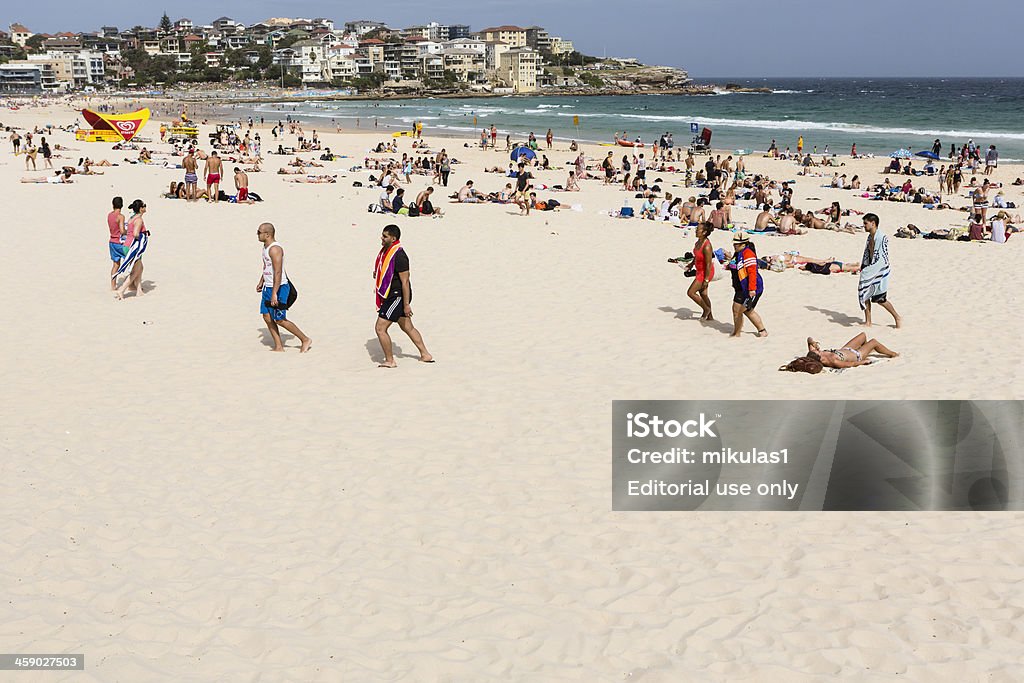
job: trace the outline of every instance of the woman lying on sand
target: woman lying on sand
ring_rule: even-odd
[[[285,182],[298,183],[316,184],[323,183],[337,183],[337,178],[333,176],[321,175],[319,176],[309,176],[294,178],[286,178]]]
[[[62,184],[73,183],[72,174],[66,169],[56,172],[55,175],[41,177],[23,178],[21,179],[20,183]]]
[[[324,165],[311,160],[312,161],[305,161],[296,155],[296,158],[288,164],[289,166],[300,167],[300,168],[309,166],[314,167],[323,167]]]
[[[843,263],[832,258],[826,259],[819,259],[788,253],[775,256],[765,256],[764,259],[769,269],[779,272],[785,269],[794,268],[817,274],[827,275],[844,272],[851,273],[857,273],[861,270],[859,263]]]
[[[870,364],[869,354],[876,353],[887,358],[896,358],[899,354],[887,348],[875,339],[868,340],[865,333],[860,333],[841,348],[837,349],[821,349],[819,342],[808,336],[807,341],[807,355],[796,358],[786,365],[779,367],[780,371],[803,372],[810,374],[818,374],[825,367],[842,369]]]

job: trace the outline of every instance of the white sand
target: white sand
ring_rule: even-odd
[[[809,377],[775,370],[803,350],[808,334],[836,346],[860,331],[855,275],[768,274],[760,310],[771,337],[728,340],[724,324],[701,326],[680,269],[664,261],[692,248],[694,239],[667,225],[597,216],[621,205],[624,194],[589,181],[578,195],[552,195],[585,208],[518,217],[514,206],[449,206],[444,220],[397,218],[412,265],[415,319],[438,363],[418,364],[413,345],[395,328],[399,369],[380,370],[370,273],[384,219],[365,211],[380,191],[351,185],[368,174],[346,172],[380,136],[320,133],[326,145],[355,157],[328,165],[338,185],[289,185],[273,173],[252,174],[252,189],[267,199],[255,206],[191,204],[159,197],[183,171],[124,165],[67,186],[19,185],[24,161],[0,147],[8,323],[0,347],[4,359],[2,504],[4,516],[0,652],[85,652],[86,673],[26,675],[17,680],[809,681],[814,680],[1017,681],[1024,648],[1024,516],[1017,514],[631,514],[610,512],[610,403],[613,399],[784,398],[1020,398],[1019,235],[1003,245],[892,239],[892,300],[906,321],[902,331],[879,309],[872,334],[904,355],[875,366]],[[254,286],[261,268],[256,226],[274,222],[301,297],[290,315],[315,341],[311,353],[268,354]],[[144,260],[148,296],[116,303],[108,292],[104,218],[112,195],[146,200],[152,239]],[[863,200],[801,178],[795,205],[817,209],[832,201],[881,214],[883,229],[964,225],[966,214]],[[865,237],[821,232],[801,237],[758,239],[759,254],[796,249],[807,255],[858,261]],[[507,162],[507,154],[463,149],[461,141],[435,140],[458,157],[451,191],[469,177],[485,192],[507,182],[481,168]],[[76,113],[64,108],[0,112],[5,125],[72,121]],[[60,133],[50,138],[96,158],[121,159],[126,155]],[[795,164],[748,157],[748,169],[795,178]],[[710,288],[718,319],[728,319],[732,288],[722,279]],[[873,182],[882,160],[846,166]],[[562,144],[548,157],[559,167],[573,156]],[[996,177],[1007,183],[1022,170],[1005,166]],[[1008,199],[1024,204],[1022,188],[1007,188]],[[549,184],[565,182],[562,170],[542,177]],[[755,213],[737,209],[734,217],[751,224]],[[409,198],[429,181],[418,177]],[[285,159],[268,156],[271,172]]]

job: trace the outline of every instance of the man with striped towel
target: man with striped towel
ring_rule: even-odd
[[[433,363],[434,359],[427,350],[420,333],[413,325],[411,319],[413,313],[411,307],[412,290],[409,275],[410,266],[408,257],[400,242],[401,231],[397,225],[389,224],[382,230],[381,241],[382,247],[376,258],[374,272],[376,304],[378,309],[378,316],[375,331],[384,353],[384,361],[378,365],[384,368],[397,368],[393,353],[393,346],[388,330],[392,323],[397,322],[401,330],[406,333],[420,352],[420,362]]]
[[[863,216],[863,224],[868,238],[862,259],[858,293],[860,305],[865,313],[865,326],[872,326],[871,307],[872,303],[878,304],[893,316],[896,328],[900,328],[902,322],[893,305],[888,299],[888,288],[890,269],[888,235],[878,230],[879,220],[877,214],[869,213]]]

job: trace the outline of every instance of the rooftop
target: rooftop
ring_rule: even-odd
[[[527,29],[512,25],[502,25],[504,26],[493,27],[481,29],[477,32],[480,33],[509,32],[525,31]]]

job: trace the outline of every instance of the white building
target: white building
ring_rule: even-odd
[[[359,36],[363,36],[371,31],[387,27],[385,23],[373,21],[360,20],[358,21],[347,22],[344,27],[345,32],[355,34]]]
[[[471,38],[462,38],[445,41],[444,46],[445,50],[455,49],[464,50],[470,50],[484,54],[486,45],[485,41]]]
[[[501,56],[510,49],[509,45],[500,41],[491,41],[485,43],[485,69],[492,73],[496,72],[499,68],[501,63]]]
[[[24,48],[28,39],[35,35],[24,26],[18,23],[10,24],[10,38],[13,43],[18,45]]]
[[[541,61],[540,54],[532,49],[519,47],[510,49],[501,54],[498,72],[499,78],[507,83],[517,93],[533,92],[537,90],[537,77]]]
[[[563,39],[559,37],[551,37],[551,54],[556,55],[569,54],[575,51],[573,41]]]
[[[444,45],[443,43],[431,40],[417,42],[416,44],[419,56],[430,54],[431,55],[439,55],[444,49]]]

